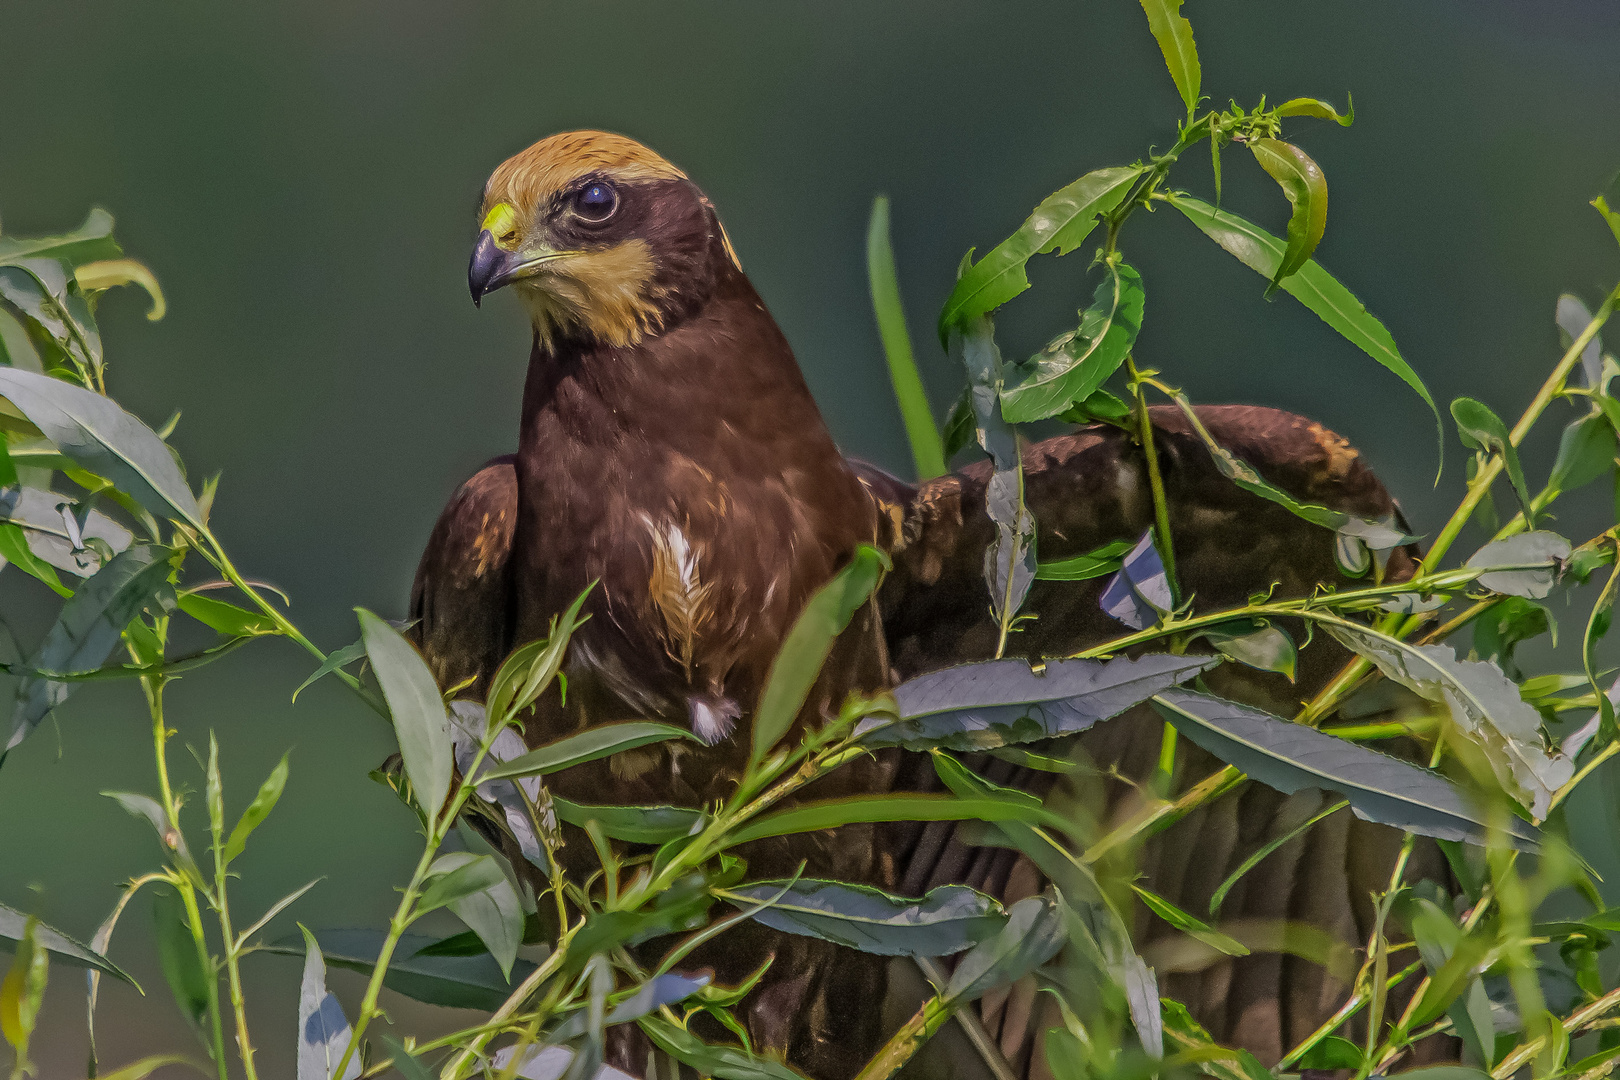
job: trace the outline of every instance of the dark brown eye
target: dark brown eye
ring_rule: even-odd
[[[613,186],[605,181],[596,181],[578,191],[574,196],[573,205],[574,212],[585,221],[593,223],[604,222],[612,216],[618,205],[618,196]]]

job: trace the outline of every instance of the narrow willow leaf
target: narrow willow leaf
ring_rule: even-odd
[[[1160,48],[1169,71],[1191,118],[1200,98],[1201,70],[1191,25],[1180,13],[1183,0],[1140,0],[1147,16],[1150,29]]]
[[[72,590],[63,585],[53,565],[35,554],[23,527],[12,521],[0,523],[0,557],[43,583],[64,598],[72,595]],[[4,499],[4,493],[0,493],[0,499]]]
[[[8,235],[0,235],[0,263],[11,263],[21,259],[40,257],[59,260],[75,265],[85,261],[118,258],[123,252],[112,237],[114,218],[105,210],[98,207],[92,209],[81,226],[70,233],[26,239]]]
[[[312,684],[327,675],[365,656],[365,645],[363,639],[333,651],[312,675],[303,682],[293,693],[292,699],[295,703],[298,695]]]
[[[872,206],[867,239],[867,264],[872,301],[893,387],[911,447],[917,478],[926,481],[947,472],[942,440],[919,375],[902,307],[891,240],[889,199],[879,195]]]
[[[170,575],[170,549],[153,545],[138,545],[119,554],[85,583],[64,603],[56,621],[30,663],[35,670],[58,672],[88,671],[102,666],[118,643],[126,626],[157,597]],[[17,745],[34,730],[46,715],[69,696],[76,684],[31,676],[20,683],[7,750]]]
[[[147,314],[148,321],[160,321],[166,312],[166,301],[155,276],[147,266],[133,259],[109,259],[82,264],[75,269],[73,277],[82,291],[102,291],[119,286],[133,284],[140,286],[151,298],[151,306]]]
[[[230,833],[223,852],[223,860],[227,865],[244,851],[248,837],[268,816],[280,798],[289,774],[288,758],[285,753],[259,789],[251,803],[244,811]]]
[[[193,1028],[200,1031],[207,1017],[213,977],[205,968],[186,920],[186,914],[178,896],[168,888],[154,892],[154,920],[160,965],[182,1015]]]
[[[1461,441],[1470,448],[1501,455],[1512,488],[1520,503],[1528,524],[1534,526],[1534,512],[1532,500],[1517,453],[1505,424],[1489,407],[1473,398],[1459,397],[1451,403],[1451,412],[1459,430]]]
[[[92,506],[86,513],[85,503],[50,490],[29,486],[19,486],[0,491],[0,515],[21,528],[28,549],[38,560],[81,577],[92,576],[102,565],[101,544],[90,546],[89,541],[98,540],[115,554],[127,549],[134,539],[130,531]]]
[[[1071,581],[1088,580],[1118,571],[1122,564],[1121,557],[1135,546],[1130,540],[1118,540],[1084,553],[1065,559],[1038,563],[1036,574],[1037,580],[1056,580]]]
[[[161,1054],[146,1057],[119,1068],[109,1073],[101,1074],[101,1080],[145,1080],[160,1068],[171,1065],[186,1065],[196,1070],[197,1066],[189,1058],[172,1054]]]
[[[1072,828],[1073,822],[1042,808],[984,799],[968,800],[936,796],[881,795],[807,802],[745,825],[725,839],[728,847],[764,838],[834,828],[849,824],[871,822],[980,820],[987,821],[1021,821],[1061,829]]]
[[[385,986],[412,999],[445,1007],[494,1011],[505,1001],[511,989],[497,964],[487,953],[474,956],[432,956],[419,952],[436,940],[422,935],[404,934],[384,978]],[[319,930],[315,934],[327,965],[370,975],[386,934],[379,930]],[[295,936],[258,947],[259,951],[279,955],[303,957],[306,951],[302,937]],[[512,978],[519,981],[528,977],[536,967],[521,958],[513,965]]]
[[[1443,1012],[1450,1012],[1454,1030],[1479,1058],[1490,1064],[1495,1058],[1495,1027],[1491,1017],[1491,1005],[1475,969],[1485,958],[1484,942],[1468,939],[1453,919],[1429,900],[1421,898],[1415,901],[1408,923],[1430,977],[1430,983],[1414,1008],[1414,1022],[1426,1024]]]
[[[417,913],[422,914],[453,903],[473,894],[506,882],[505,876],[492,856],[461,852],[452,852],[440,856],[431,866],[426,885],[416,905]]]
[[[1101,608],[1111,616],[1138,630],[1157,624],[1174,606],[1167,573],[1156,547],[1151,527],[1122,561],[1121,568],[1105,587],[1097,600]]]
[[[99,951],[81,943],[64,933],[36,920],[34,931],[34,943],[70,965],[105,972],[139,989],[137,983]],[[29,916],[5,904],[0,904],[0,938],[15,942],[22,942],[26,932]]]
[[[301,927],[306,945],[306,959],[300,989],[298,1020],[297,1080],[338,1080],[337,1071],[352,1036],[352,1030],[335,995],[326,988],[325,965],[316,937],[308,930]],[[340,1080],[356,1080],[362,1072],[360,1053],[353,1053]]]
[[[943,455],[947,462],[959,452],[975,441],[976,433],[976,423],[973,410],[972,388],[964,387],[963,391],[952,407],[946,418],[943,434]]]
[[[952,329],[965,329],[976,317],[987,315],[1031,286],[1024,268],[1033,255],[1055,252],[1061,256],[1080,244],[1094,227],[1098,215],[1115,209],[1143,171],[1138,165],[1094,170],[1045,199],[1016,232],[961,274],[938,320],[941,344],[947,343]]]
[[[386,1034],[379,1038],[388,1053],[391,1065],[405,1080],[434,1080],[434,1074],[430,1071],[396,1039]]]
[[[1320,167],[1301,148],[1279,140],[1265,138],[1252,140],[1248,145],[1263,169],[1279,184],[1292,207],[1285,251],[1268,287],[1268,296],[1278,287],[1282,279],[1294,274],[1310,259],[1325,232],[1328,192]]]
[[[513,778],[545,775],[637,747],[680,738],[695,740],[695,736],[688,730],[665,724],[643,721],[631,721],[594,726],[478,773],[480,782]]]
[[[869,746],[902,745],[911,750],[938,748],[970,751],[1031,742],[1081,732],[1221,663],[1218,657],[1152,654],[1136,658],[1121,656],[1105,661],[1072,659],[1048,662],[1038,674],[1021,658],[980,662],[941,669],[902,683],[894,692],[901,719],[884,727],[873,721],[862,741]]]
[[[1035,577],[1035,522],[1024,500],[1022,467],[1017,434],[999,410],[1004,371],[991,320],[982,316],[968,322],[965,332],[951,335],[952,354],[959,354],[966,371],[979,445],[991,457],[992,473],[986,485],[986,511],[996,530],[995,540],[985,550],[984,572],[992,613],[998,622],[1002,641],[1010,631]]]
[[[201,510],[167,445],[149,428],[105,396],[45,375],[0,367],[0,393],[66,455],[92,473],[106,478],[156,516],[181,520],[200,530],[205,527]]]
[[[673,806],[594,806],[575,803],[553,794],[551,800],[557,816],[562,821],[582,827],[588,822],[596,822],[608,837],[636,843],[659,844],[694,834],[706,821],[701,811]]]
[[[1481,575],[1477,580],[1480,585],[1494,592],[1532,599],[1542,599],[1551,592],[1563,563],[1572,553],[1572,545],[1567,539],[1549,531],[1530,531],[1487,543],[1466,561],[1468,568],[1495,567],[1523,567],[1523,569],[1501,569]]]
[[[1555,322],[1558,327],[1561,347],[1567,350],[1592,322],[1593,315],[1581,299],[1571,294],[1563,294],[1558,297],[1555,307]],[[1581,354],[1581,364],[1586,388],[1602,390],[1602,350],[1603,344],[1599,335],[1594,335]]]
[[[406,772],[421,808],[432,820],[441,812],[449,793],[452,770],[452,748],[449,717],[432,674],[416,649],[386,621],[363,609],[357,609],[365,648],[392,716]]]
[[[482,889],[448,902],[448,906],[479,938],[500,967],[503,975],[508,977],[524,937],[525,917],[521,900],[514,886],[503,873],[499,880]],[[493,862],[491,856],[483,855],[478,857]]]
[[[1342,126],[1350,126],[1354,119],[1353,100],[1349,101],[1346,113],[1341,114],[1329,103],[1318,99],[1301,97],[1289,100],[1276,108],[1275,113],[1281,117],[1292,117],[1299,116],[1333,120]]]
[[[0,309],[0,361],[17,368],[38,373],[44,370],[37,350],[29,339],[25,325],[8,311]]]
[[[172,855],[176,864],[200,890],[207,891],[207,884],[189,851],[184,835],[179,829],[170,827],[168,816],[161,805],[154,798],[136,793],[105,791],[101,795],[114,800],[127,812],[136,817],[145,819],[152,827],[166,854]]]
[[[1620,451],[1614,426],[1600,409],[1570,422],[1562,434],[1556,459],[1550,473],[1547,486],[1554,495],[1575,490],[1608,473],[1614,468],[1616,456]]]
[[[1278,284],[1358,348],[1403,380],[1432,410],[1439,430],[1440,414],[1426,386],[1401,355],[1386,327],[1366,310],[1364,305],[1312,259]],[[1259,227],[1235,215],[1188,196],[1171,196],[1169,201],[1207,235],[1249,267],[1269,280],[1275,277],[1286,252],[1286,244]]]
[[[806,1080],[803,1076],[786,1065],[769,1058],[756,1056],[739,1047],[707,1044],[688,1031],[653,1013],[639,1019],[637,1023],[657,1048],[696,1070],[698,1075],[723,1080]]]
[[[1013,905],[1001,930],[966,953],[957,964],[942,994],[944,999],[954,1005],[971,1002],[998,987],[1022,978],[1056,955],[1068,938],[1062,911],[1053,897],[1042,895],[1029,897]]]
[[[824,880],[800,879],[794,882],[770,881],[738,886],[719,894],[728,902],[745,910],[770,900],[769,904],[753,912],[754,921],[787,933],[815,937],[876,955],[937,957],[966,950],[999,930],[1007,921],[998,901],[966,886],[952,885],[939,886],[917,901],[898,898],[871,887]]]
[[[1140,331],[1146,299],[1139,273],[1123,262],[1108,267],[1090,306],[1083,311],[1079,329],[1059,337],[1024,365],[1024,376],[1014,385],[1002,388],[1001,409],[1003,417],[1010,423],[1028,422],[1056,416],[1093,394],[1123,363]]]
[[[262,612],[249,610],[230,603],[191,592],[178,594],[177,603],[180,610],[220,633],[230,636],[256,636],[280,634],[279,629],[270,617]]]
[[[551,619],[547,637],[521,646],[511,653],[496,672],[486,699],[487,715],[500,724],[518,715],[532,705],[558,674],[572,634],[586,619],[579,618],[583,605],[595,586],[594,580],[575,599],[565,612]]]
[[[834,641],[848,626],[856,611],[865,604],[890,564],[887,555],[865,543],[857,548],[848,565],[812,595],[799,615],[774,660],[753,721],[752,761],[759,761],[791,729],[832,649]]]
[[[1565,755],[1546,751],[1540,730],[1541,715],[1523,701],[1516,685],[1491,663],[1459,660],[1450,647],[1441,645],[1415,646],[1351,622],[1332,622],[1325,626],[1342,644],[1375,663],[1383,673],[1427,700],[1445,703],[1459,732],[1480,748],[1504,789],[1520,801],[1539,822],[1548,812],[1553,794],[1572,778],[1574,765]]]
[[[1281,627],[1267,623],[1263,620],[1238,620],[1232,623],[1219,624],[1204,631],[1204,635],[1222,655],[1259,670],[1282,674],[1292,682],[1296,676],[1297,652],[1292,637]]]
[[[652,978],[620,997],[603,1019],[607,1027],[634,1021],[655,1011],[688,999],[711,984],[712,976],[706,972],[697,975],[667,974]],[[553,1042],[563,1042],[585,1034],[586,1018],[579,1013],[575,1014],[547,1035]]]
[[[1243,861],[1220,885],[1211,896],[1209,911],[1212,917],[1217,917],[1226,896],[1242,877],[1277,850],[1305,832],[1322,820],[1349,805],[1348,801],[1337,801],[1293,827],[1277,835]]]
[[[1207,695],[1176,689],[1163,692],[1154,699],[1154,706],[1184,737],[1262,783],[1288,795],[1309,786],[1336,792],[1348,800],[1358,817],[1441,839],[1485,843],[1487,815],[1472,806],[1464,792],[1442,776],[1302,725],[1294,724],[1249,707]],[[1510,839],[1517,847],[1534,851],[1537,834],[1531,826],[1514,821]]]
[[[57,260],[45,258],[27,258],[0,265],[0,298],[10,303],[49,336],[86,379],[101,369],[102,345],[94,317],[82,293],[70,285],[68,268]]]
[[[1246,946],[1227,935],[1217,931],[1212,927],[1177,907],[1167,900],[1133,883],[1132,889],[1147,907],[1167,923],[1224,954],[1234,956],[1248,955],[1250,951]]]

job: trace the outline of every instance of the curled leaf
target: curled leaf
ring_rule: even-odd
[[[75,269],[75,278],[80,288],[87,291],[108,289],[129,284],[138,285],[145,290],[151,299],[151,307],[146,316],[149,321],[157,321],[163,318],[166,311],[166,301],[155,276],[144,264],[132,259],[116,259],[85,263]]]
[[[1255,158],[1280,186],[1293,208],[1288,226],[1286,249],[1266,291],[1269,296],[1283,279],[1295,273],[1308,261],[1324,235],[1327,210],[1327,187],[1320,168],[1300,147],[1275,139],[1257,139],[1248,143]]]

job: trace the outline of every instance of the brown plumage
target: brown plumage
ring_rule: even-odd
[[[983,465],[915,488],[843,458],[826,430],[785,339],[742,272],[711,204],[683,173],[630,139],[581,131],[544,140],[502,165],[487,184],[470,280],[475,299],[510,282],[526,304],[534,330],[517,455],[494,460],[458,491],[433,530],[412,591],[418,638],[440,682],[476,697],[511,646],[543,636],[549,618],[596,581],[568,659],[569,703],[543,699],[525,735],[538,744],[593,723],[640,717],[689,725],[705,744],[661,745],[554,776],[559,792],[585,802],[702,804],[728,794],[746,758],[748,721],[777,648],[805,602],[866,541],[889,548],[896,570],[838,644],[799,722],[813,723],[849,693],[994,651],[981,568],[992,529],[983,509]],[[1339,579],[1328,534],[1224,482],[1176,413],[1155,412],[1183,582],[1203,605],[1233,603],[1276,580],[1283,596]],[[744,1011],[753,1041],[821,1080],[851,1076],[884,1036],[885,964],[847,950],[750,926],[721,938],[704,958],[723,980],[741,978],[774,950],[778,960]],[[948,827],[868,828],[764,842],[747,851],[752,876],[788,875],[805,859],[809,876],[865,881],[913,894],[945,881],[973,883],[1014,900],[1042,883],[1007,850],[965,846]],[[1141,533],[1151,514],[1140,449],[1116,429],[1086,429],[1027,448],[1024,465],[1043,558],[1058,558]],[[1365,936],[1365,896],[1387,878],[1393,834],[1337,815],[1263,864],[1271,884],[1235,892],[1225,911],[1241,917],[1309,917],[1348,943]],[[1165,980],[1215,1032],[1272,1058],[1337,1004],[1317,968],[1260,953]],[[1394,513],[1388,495],[1342,439],[1305,420],[1272,410],[1226,407],[1202,411],[1215,437],[1295,495],[1376,518]],[[1140,858],[1163,892],[1195,912],[1229,868],[1266,840],[1278,815],[1298,821],[1306,800],[1287,800],[1251,785],[1149,844]],[[1121,629],[1096,607],[1097,583],[1038,582],[1027,607],[1041,616],[1013,641],[1020,654],[1057,656],[1116,635]],[[1344,659],[1338,647],[1318,643],[1305,653],[1297,687],[1274,676],[1218,672],[1217,690],[1286,712]],[[1145,775],[1156,759],[1160,722],[1127,715],[1084,736],[1079,751],[1128,777]],[[983,1013],[1018,1068],[1041,1076],[1040,1019],[1032,989],[987,998]],[[926,763],[885,754],[820,781],[812,797],[928,784]],[[1111,782],[1075,794],[1102,816],[1119,811],[1129,787]],[[1048,776],[987,763],[1001,781],[1041,790]],[[618,1064],[634,1073],[644,1067],[635,1046],[621,1046]],[[1196,751],[1182,757],[1187,776],[1215,766]],[[975,1076],[973,1055],[956,1054],[949,1072]],[[566,849],[588,865],[588,844]],[[1155,927],[1139,926],[1151,951]]]

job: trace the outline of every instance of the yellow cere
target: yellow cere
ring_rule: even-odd
[[[482,228],[490,233],[499,247],[505,247],[516,240],[517,212],[510,203],[502,202],[492,207],[483,220]]]

